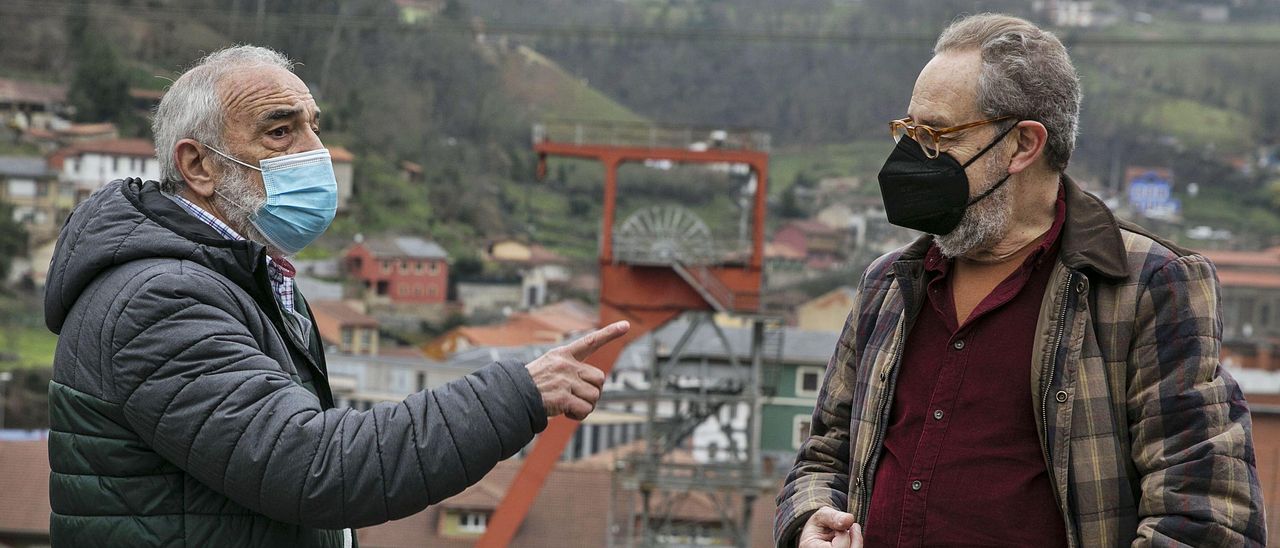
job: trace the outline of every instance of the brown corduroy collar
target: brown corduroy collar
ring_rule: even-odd
[[[1121,280],[1127,277],[1125,246],[1120,231],[1120,224],[1107,206],[1098,198],[1080,188],[1065,172],[1061,177],[1061,183],[1065,189],[1066,219],[1063,228],[1060,258],[1067,267],[1083,271],[1090,271],[1106,278]],[[932,244],[933,236],[928,234],[912,243],[903,253],[897,262],[921,261]]]

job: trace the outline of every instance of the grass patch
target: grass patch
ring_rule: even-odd
[[[872,139],[845,143],[790,147],[777,150],[772,155],[770,161],[770,195],[777,196],[792,185],[799,173],[813,179],[855,176],[862,178],[864,187],[875,184],[875,178],[893,146],[887,131],[884,139]]]
[[[42,301],[34,296],[10,296],[0,295],[0,370],[48,367],[52,366],[58,337],[44,327]]]
[[[507,92],[524,104],[535,120],[555,119],[608,121],[641,123],[648,121],[590,86],[586,80],[570,74],[552,60],[528,48],[521,47],[504,59],[502,72]]]
[[[1202,146],[1212,144],[1220,148],[1232,149],[1249,146],[1253,141],[1253,123],[1240,113],[1210,106],[1188,99],[1166,99],[1149,105],[1144,115],[1144,123],[1151,127],[1157,128],[1191,146]]]
[[[0,334],[0,370],[6,370],[28,368],[51,367],[58,337],[43,327],[19,326],[8,325],[3,327],[3,334]]]

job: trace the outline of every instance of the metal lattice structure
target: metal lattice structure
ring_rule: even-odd
[[[725,545],[745,548],[753,544],[750,534],[755,500],[770,495],[775,484],[763,472],[760,456],[760,410],[765,391],[763,380],[767,371],[781,361],[782,321],[778,318],[748,316],[752,326],[749,353],[740,356],[710,313],[693,313],[675,345],[663,356],[654,343],[645,389],[630,393],[609,395],[607,402],[643,400],[648,416],[644,450],[618,462],[614,475],[609,546],[619,548]],[[710,461],[689,460],[687,443],[696,428],[709,426],[719,430],[729,445]],[[686,359],[686,352],[694,338],[710,330],[727,360],[712,367],[706,362]],[[744,409],[746,414],[727,412],[731,409]]]

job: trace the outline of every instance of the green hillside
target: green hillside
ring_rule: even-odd
[[[574,76],[550,59],[527,46],[520,45],[501,56],[499,63],[506,93],[514,100],[535,120],[559,119],[625,122],[645,122],[643,118],[591,86],[586,80]]]

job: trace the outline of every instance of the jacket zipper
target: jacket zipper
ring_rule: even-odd
[[[889,396],[892,392],[892,385],[894,381],[891,374],[898,366],[901,359],[902,349],[905,345],[905,325],[907,321],[907,311],[904,310],[903,318],[898,324],[894,355],[889,368],[882,373],[886,375],[885,388],[880,395],[877,412],[877,428],[870,447],[871,451],[863,465],[858,481],[859,496],[860,500],[859,514],[856,519],[856,523],[864,523],[869,510],[870,494],[868,478],[873,462],[878,459],[880,453],[883,434],[887,428],[887,417]]]
[[[1066,318],[1070,301],[1070,289],[1074,276],[1074,272],[1068,272],[1068,276],[1063,285],[1062,292],[1062,304],[1058,319],[1059,325],[1056,336],[1048,375],[1042,383],[1043,387],[1041,402],[1041,426],[1044,432],[1042,439],[1042,451],[1046,459],[1047,472],[1056,497],[1058,492],[1058,482],[1050,456],[1049,450],[1048,405],[1049,397],[1056,371],[1056,362],[1066,329]],[[1064,509],[1059,508],[1063,515],[1064,523],[1070,535],[1069,521]]]

